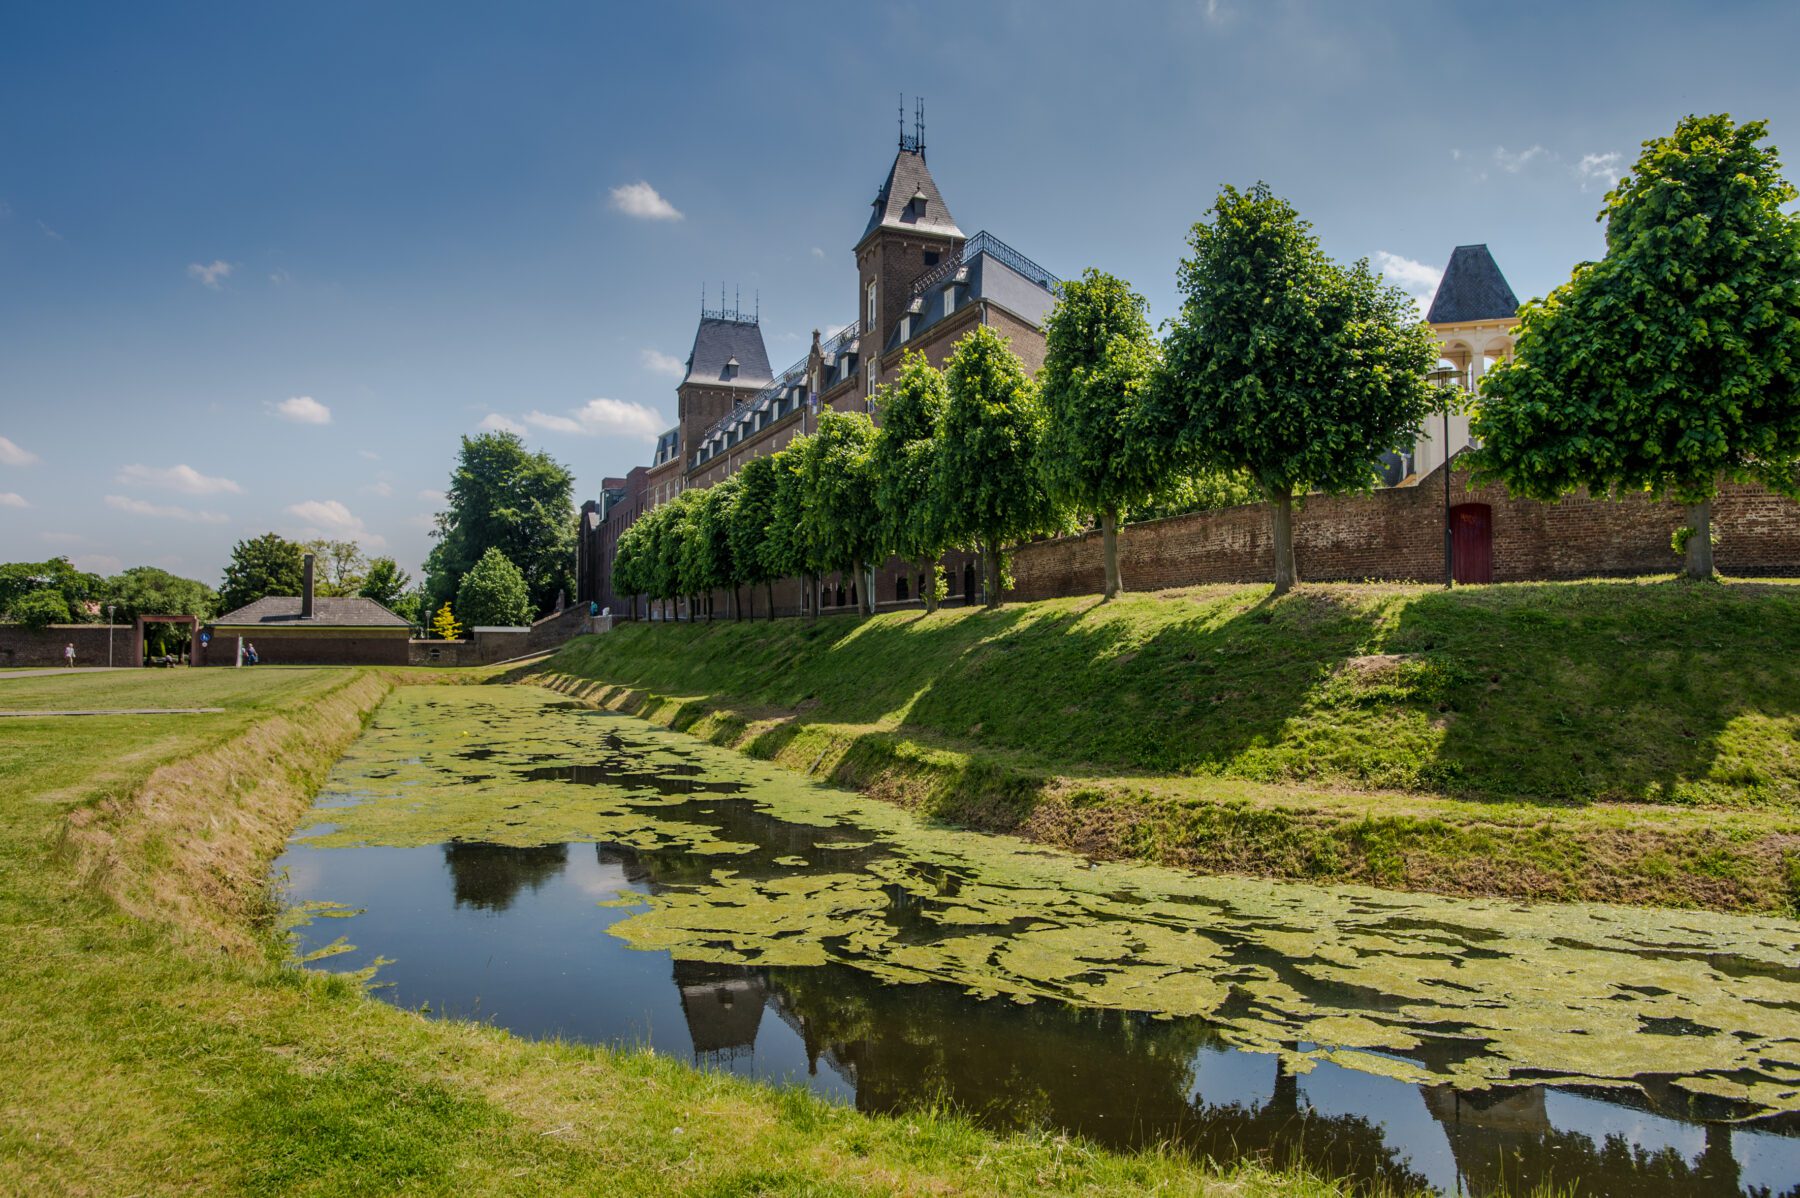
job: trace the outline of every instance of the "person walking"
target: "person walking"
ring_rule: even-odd
[[[65,645],[64,655],[66,666],[74,669],[76,652],[74,645],[71,641]]]

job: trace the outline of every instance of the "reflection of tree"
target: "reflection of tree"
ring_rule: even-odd
[[[1542,1087],[1459,1094],[1445,1085],[1426,1089],[1427,1107],[1445,1129],[1463,1186],[1473,1195],[1534,1193],[1578,1183],[1582,1195],[1666,1195],[1672,1198],[1735,1198],[1742,1193],[1729,1125],[1707,1124],[1705,1150],[1691,1162],[1673,1148],[1645,1149],[1615,1135],[1598,1142],[1584,1133],[1554,1128],[1545,1115]],[[1761,1190],[1765,1198],[1800,1198],[1800,1185],[1772,1196]]]
[[[443,846],[446,866],[452,875],[455,905],[473,907],[494,912],[506,911],[523,888],[538,889],[562,870],[566,864],[567,846],[562,844],[526,847],[505,846],[479,842],[451,842]]]

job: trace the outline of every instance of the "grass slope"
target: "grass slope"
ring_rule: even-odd
[[[553,674],[605,683],[583,692],[612,705],[630,704],[752,751],[905,801],[942,817],[1077,847],[1206,868],[1441,890],[1781,910],[1800,900],[1800,588],[1774,584],[1699,586],[1666,582],[1587,582],[1460,589],[1373,585],[1310,586],[1275,601],[1264,587],[1215,587],[1132,596],[1106,606],[1089,597],[1007,607],[756,624],[630,625],[567,645],[546,667]]]
[[[1133,1193],[1309,1196],[1338,1193],[1330,1184],[1246,1168],[1226,1175],[1153,1154],[1118,1156],[1046,1136],[997,1139],[950,1115],[881,1119],[650,1056],[523,1041],[483,1025],[432,1021],[366,998],[354,983],[293,969],[271,922],[263,876],[320,778],[386,691],[389,678],[348,670],[215,670],[0,681],[0,707],[27,707],[170,705],[226,707],[219,715],[14,719],[0,732],[0,1044],[0,1194],[233,1194],[562,1193],[741,1195]]]

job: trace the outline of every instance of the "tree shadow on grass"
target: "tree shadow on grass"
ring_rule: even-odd
[[[1793,809],[1800,796],[1800,756],[1795,717],[1800,705],[1800,590],[1770,586],[1595,582],[1581,586],[1519,584],[1419,596],[1407,604],[1385,648],[1436,667],[1440,685],[1414,705],[1441,727],[1431,767],[1438,788],[1458,796],[1556,802],[1619,801],[1732,804]]]

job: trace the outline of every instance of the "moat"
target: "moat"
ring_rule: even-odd
[[[1376,1185],[1481,1194],[1554,1183],[1584,1194],[1800,1195],[1800,923],[1594,906],[1537,906],[1183,875],[1153,868],[1088,863],[1009,840],[922,826],[906,814],[628,717],[586,709],[534,687],[400,689],[340,763],[282,862],[299,951],[314,969],[370,970],[375,995],[402,1007],[491,1022],[520,1034],[653,1049],[703,1066],[806,1088],[873,1113],[947,1103],[998,1129],[1061,1129],[1122,1148],[1168,1142],[1225,1162],[1248,1155]]]

